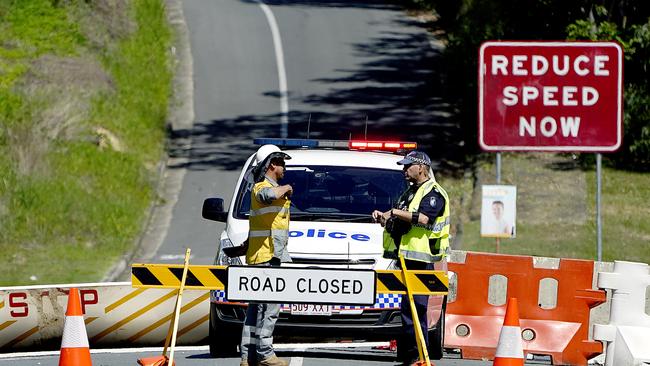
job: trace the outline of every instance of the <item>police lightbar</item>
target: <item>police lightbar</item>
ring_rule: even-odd
[[[351,140],[349,143],[349,149],[368,150],[385,150],[389,151],[406,150],[411,150],[417,148],[417,143],[413,142],[386,141],[372,141]]]
[[[387,141],[346,140],[326,140],[304,139],[262,138],[255,138],[253,144],[260,145],[271,144],[284,148],[288,147],[301,148],[344,148],[354,150],[372,150],[387,151],[410,150],[417,148],[417,142]]]

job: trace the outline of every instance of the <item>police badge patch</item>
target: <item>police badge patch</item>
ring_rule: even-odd
[[[435,207],[436,202],[436,198],[435,197],[431,197],[430,199],[430,203],[429,201],[431,207]]]

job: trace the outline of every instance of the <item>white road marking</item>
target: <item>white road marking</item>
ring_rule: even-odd
[[[185,255],[183,254],[163,254],[158,256],[158,258],[161,260],[184,260]],[[191,253],[190,258],[190,259],[194,259],[192,258],[194,257]]]
[[[290,359],[290,363],[289,366],[302,366],[303,364],[303,357],[293,357]],[[297,352],[303,352],[307,349],[305,348],[298,348],[294,350]]]
[[[274,348],[278,350],[293,350],[299,352],[309,349],[334,348],[352,348],[365,347],[388,346],[390,342],[351,342],[349,343],[297,343],[275,344]],[[104,349],[91,349],[90,354],[100,354],[107,353],[111,354],[132,353],[155,352],[162,353],[162,347],[146,347],[142,348],[126,348]],[[60,351],[42,351],[40,352],[20,352],[0,354],[0,359],[29,358],[59,355]],[[192,351],[204,351],[209,352],[209,346],[179,346],[175,347],[175,352]],[[302,357],[292,357],[291,366],[302,366]]]
[[[288,134],[288,116],[289,110],[286,71],[284,60],[282,42],[278,26],[274,15],[270,8],[261,0],[256,0],[260,6],[264,13],[271,29],[275,53],[277,69],[279,81],[279,86],[281,110],[281,137],[286,138]]]

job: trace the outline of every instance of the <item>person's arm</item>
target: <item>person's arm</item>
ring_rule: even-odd
[[[290,197],[293,191],[291,185],[282,185],[284,186],[270,187],[265,187],[256,192],[256,196],[259,201],[264,203],[269,204],[274,200],[278,199],[282,197]]]
[[[397,209],[392,209],[392,216],[402,221],[413,223],[413,213],[408,211]],[[428,216],[420,212],[417,212],[417,224],[425,225],[429,223],[430,219]],[[391,214],[389,210],[389,215]]]
[[[415,222],[413,213],[405,210],[392,209],[393,216],[403,221],[411,223],[416,223],[422,225],[427,225],[434,222],[436,218],[444,213],[445,202],[444,198],[440,193],[435,190],[433,190],[423,197],[418,208],[417,215],[417,222]]]

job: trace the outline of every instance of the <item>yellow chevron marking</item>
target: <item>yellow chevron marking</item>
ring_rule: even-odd
[[[417,295],[429,295],[433,294],[444,295],[448,293],[448,277],[444,271],[418,270],[409,270],[407,273],[412,292]],[[379,293],[406,294],[406,292],[399,288],[405,288],[404,279],[400,270],[378,270],[377,291]],[[425,278],[432,282],[430,286],[437,289],[433,290],[426,284],[422,282],[422,278]],[[378,276],[382,274],[385,276]],[[437,281],[432,278],[435,277]]]
[[[420,295],[445,295],[448,291],[448,278],[446,272],[442,271],[420,270],[408,270],[407,274],[413,294]],[[132,274],[132,286],[142,288],[180,288],[180,280],[170,272],[171,268],[182,268],[182,265],[151,264],[134,264],[132,268],[145,268],[148,273],[142,280],[149,283],[144,284]],[[185,289],[218,289],[223,290],[227,284],[221,282],[210,270],[215,269],[225,270],[225,266],[193,265],[188,269],[195,278],[199,281],[202,285],[186,285]],[[406,294],[404,279],[400,270],[377,270],[377,293]]]
[[[85,321],[85,325],[87,325],[94,321],[95,320],[99,318],[100,317],[88,317],[83,321]]]
[[[36,326],[20,335],[0,348],[11,348],[16,344],[27,338],[37,332],[38,332],[39,328],[40,327]]]
[[[11,325],[17,322],[18,321],[7,321],[1,324],[0,325],[0,331],[1,331]]]
[[[93,343],[104,337],[115,330],[152,309],[167,300],[177,295],[177,291],[173,290],[146,306],[123,319],[91,338],[89,342]]]
[[[197,279],[207,287],[218,287],[225,288],[225,284],[218,280],[215,276],[210,270],[210,268],[201,267],[197,268],[193,268],[192,272]]]
[[[190,324],[178,332],[178,337],[179,337],[195,328],[205,322],[209,320],[209,314],[207,314],[200,318],[196,321]]]
[[[4,308],[4,303],[5,305],[4,301],[0,301],[0,309]]]
[[[168,266],[153,266],[148,268],[154,276],[162,283],[171,286],[176,287],[180,287],[180,280],[170,271]]]
[[[137,289],[126,295],[120,299],[109,305],[105,307],[105,313],[108,313],[126,302],[137,296],[146,290],[142,288],[138,289]]]
[[[143,329],[132,336],[128,340],[129,342],[133,342],[167,322],[171,320],[173,314],[170,314],[155,322],[149,326]],[[181,314],[192,308],[197,305],[209,298],[209,292],[206,293],[194,300],[182,307],[181,308]]]
[[[180,280],[176,276],[172,274],[171,269],[177,269],[182,270],[183,265],[167,264],[139,264],[132,264],[132,287],[137,288],[178,288],[180,284]],[[188,269],[188,277],[194,276],[203,285],[191,285],[186,282],[185,289],[190,290],[220,289],[222,290],[226,287],[211,270],[217,269],[225,275],[226,266],[205,265],[191,265]],[[137,271],[142,276],[146,274],[144,278],[138,278],[135,273],[135,269],[145,269],[145,271]],[[148,281],[154,279],[161,284],[144,283],[140,280]]]
[[[138,287],[142,287],[143,285],[138,279],[137,277],[132,274],[131,277],[132,287],[136,288]]]

